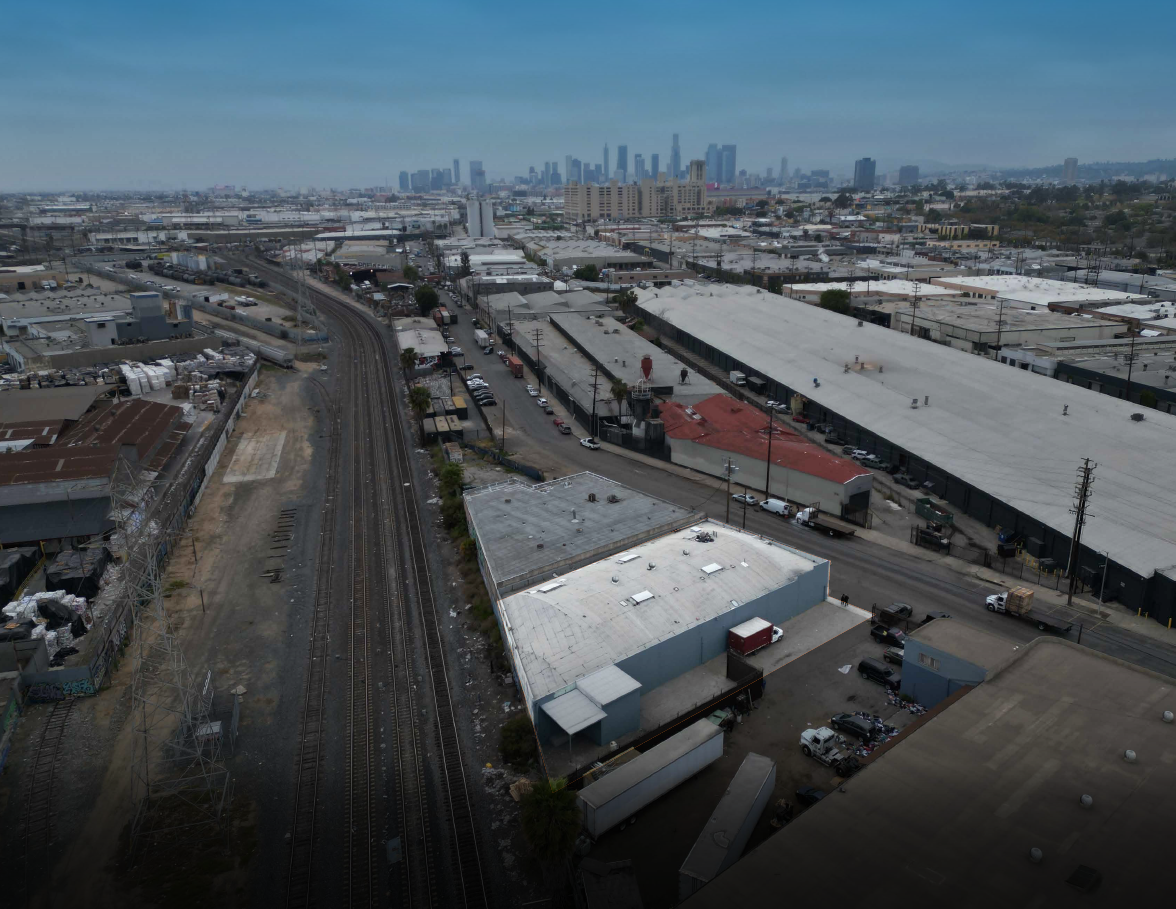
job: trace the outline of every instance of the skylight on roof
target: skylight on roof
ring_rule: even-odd
[[[631,598],[635,604],[639,604],[653,598],[653,594],[647,590],[634,594]]]
[[[723,566],[718,563],[711,563],[704,566],[701,569],[705,574],[710,575],[722,570],[723,570]]]
[[[565,585],[565,581],[561,580],[557,580],[545,584],[539,587],[538,588],[538,592],[545,593],[549,593]]]
[[[625,553],[616,560],[618,564],[625,564],[641,557],[636,553]]]

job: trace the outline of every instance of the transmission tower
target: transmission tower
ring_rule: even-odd
[[[1067,605],[1071,605],[1078,575],[1077,562],[1082,531],[1087,517],[1093,516],[1088,513],[1087,507],[1092,491],[1095,469],[1097,465],[1088,458],[1083,458],[1083,464],[1077,470],[1077,481],[1075,485],[1075,502],[1069,513],[1076,515],[1067,570],[1069,575]]]
[[[164,603],[160,563],[177,535],[163,531],[149,516],[153,497],[149,479],[130,461],[120,457],[112,486],[117,545],[126,546],[122,586],[135,622],[132,698],[133,759],[131,763],[133,810],[131,854],[137,854],[153,845],[174,845],[219,839],[227,844],[231,778],[222,760],[222,729],[210,716],[213,694],[211,669],[201,680],[194,677],[185,663],[182,647]]]

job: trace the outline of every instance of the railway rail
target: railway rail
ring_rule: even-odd
[[[311,301],[336,324],[337,387],[332,427],[333,497],[347,503],[350,576],[347,661],[345,886],[348,905],[383,905],[386,896],[399,905],[486,907],[490,903],[482,866],[470,788],[460,742],[428,553],[427,518],[420,513],[411,459],[415,448],[408,430],[383,329],[362,311],[311,288]],[[333,579],[323,576],[334,549],[323,528],[307,694],[297,778],[318,779],[322,763],[323,682],[315,673],[327,670],[325,643],[316,650],[320,592],[330,592]],[[297,787],[287,906],[308,904],[315,869],[315,799],[307,807],[301,781]],[[348,489],[339,491],[340,415],[346,411],[350,436]],[[292,275],[252,259],[251,267],[268,272],[274,283],[295,291]],[[391,808],[382,827],[378,802],[384,794]],[[379,774],[381,750],[396,765]],[[323,517],[333,528],[340,516],[333,513]]]
[[[53,836],[53,816],[52,807],[53,785],[57,764],[57,753],[64,736],[75,701],[71,698],[53,704],[44,721],[31,767],[31,777],[26,788],[26,801],[24,807],[22,836],[24,852],[23,870],[26,896],[33,892],[35,876],[48,870],[46,861]]]

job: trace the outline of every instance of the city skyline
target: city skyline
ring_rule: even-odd
[[[0,188],[175,188],[224,182],[254,186],[383,184],[398,172],[476,157],[488,163],[488,178],[524,173],[529,165],[570,154],[593,163],[607,133],[633,150],[669,161],[673,133],[679,133],[682,163],[702,154],[711,140],[735,144],[746,170],[763,172],[786,154],[794,167],[851,173],[853,161],[868,153],[884,172],[909,164],[1014,166],[1169,157],[1176,142],[1176,101],[1151,74],[1164,71],[1163,44],[1139,41],[1134,21],[1145,20],[1157,35],[1172,30],[1176,15],[1169,6],[1135,1],[1095,30],[1085,24],[1096,8],[1079,2],[1065,11],[999,3],[975,23],[952,11],[906,23],[902,34],[917,53],[885,59],[843,48],[834,67],[826,55],[836,24],[819,11],[749,3],[701,31],[690,14],[659,24],[667,40],[648,43],[637,29],[610,36],[615,52],[651,71],[677,66],[692,52],[739,44],[749,25],[814,35],[783,55],[750,55],[737,66],[714,66],[690,88],[663,92],[654,106],[621,71],[609,68],[590,81],[555,62],[539,65],[531,55],[504,61],[499,47],[521,39],[536,46],[561,42],[576,19],[566,13],[519,9],[525,32],[494,10],[467,4],[446,25],[446,39],[464,50],[441,59],[428,41],[404,40],[437,27],[426,9],[359,2],[350,9],[375,34],[393,35],[392,55],[356,54],[351,40],[326,41],[309,4],[230,6],[213,1],[194,22],[129,1],[97,6],[64,1],[12,9],[7,22],[14,34],[51,36],[53,66],[46,68],[42,41],[14,42],[0,59],[16,141],[0,147]],[[975,85],[925,79],[925,73],[989,59],[994,46],[1018,58],[1019,66],[978,69]],[[633,123],[621,130],[601,123]]]

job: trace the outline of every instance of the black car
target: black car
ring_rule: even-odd
[[[908,619],[912,617],[913,613],[913,609],[909,604],[894,602],[884,610],[894,616]]]
[[[836,446],[839,445],[845,445],[845,441],[833,432],[829,432],[826,436],[825,440],[828,444]]]
[[[474,364],[467,363],[460,366],[459,369],[463,371],[470,371],[476,368],[475,367]]]
[[[489,397],[477,401],[478,404],[483,407],[489,407],[496,406],[497,401],[493,397]]]
[[[890,646],[896,646],[900,647],[904,646],[905,640],[905,636],[902,631],[879,624],[874,624],[870,630],[870,634],[878,643]]]
[[[851,734],[865,741],[869,741],[873,736],[875,731],[873,724],[853,714],[845,713],[839,713],[830,718],[830,727]]]
[[[799,804],[803,806],[810,806],[822,800],[826,795],[823,791],[811,786],[803,786],[796,790],[796,798]]]

